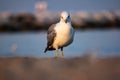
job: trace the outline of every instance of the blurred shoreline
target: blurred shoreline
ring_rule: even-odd
[[[17,13],[13,14],[15,13],[5,12],[0,12],[0,32],[5,32],[10,31],[14,32],[19,31],[32,31],[47,30],[50,25],[55,23],[59,21],[59,18],[60,12],[54,12],[46,11],[42,11],[44,12],[35,13],[31,13],[23,12]],[[119,29],[120,27],[120,10],[116,10],[118,11],[109,11],[93,12],[89,12],[81,11],[75,12],[71,12],[71,15],[72,23],[75,29],[79,30],[94,29]]]
[[[0,58],[0,80],[120,80],[120,57],[116,57],[98,58],[90,60],[90,59],[86,57],[76,58],[63,59],[59,58],[58,59],[52,58],[38,58],[26,57],[22,57]]]

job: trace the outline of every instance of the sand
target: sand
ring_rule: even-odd
[[[120,80],[120,57],[115,57],[99,58],[91,59],[86,57],[76,58],[69,58],[65,59],[59,58],[58,59],[52,58],[41,58],[23,57],[4,57],[5,58],[0,58],[0,80]]]

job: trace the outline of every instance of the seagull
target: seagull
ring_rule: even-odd
[[[63,11],[60,16],[60,21],[58,23],[54,24],[51,25],[48,30],[47,35],[47,47],[45,49],[44,53],[45,53],[49,50],[56,50],[56,54],[55,57],[58,58],[59,56],[58,49],[60,49],[61,50],[62,58],[64,58],[64,55],[63,48],[69,45],[73,42],[74,38],[74,33],[75,33],[74,29],[71,24],[71,20],[70,15],[68,12],[64,11]]]

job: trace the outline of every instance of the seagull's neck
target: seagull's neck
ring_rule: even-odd
[[[71,25],[71,22],[70,21],[66,23],[63,21],[61,19],[59,23],[62,24],[67,25]]]

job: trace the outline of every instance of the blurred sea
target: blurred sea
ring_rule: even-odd
[[[99,56],[101,57],[112,56],[116,56],[120,55],[120,30],[86,30],[84,31],[76,31],[75,38],[74,37],[74,42],[69,46],[65,48],[64,49],[65,57],[79,57],[85,55],[87,53],[95,53]],[[17,32],[9,33],[11,32],[4,33],[0,33],[0,56],[10,57],[11,56],[24,56],[41,57],[54,57],[55,53],[55,51],[48,51],[45,55],[44,50],[46,46],[46,32],[41,32],[41,31],[39,32]]]

